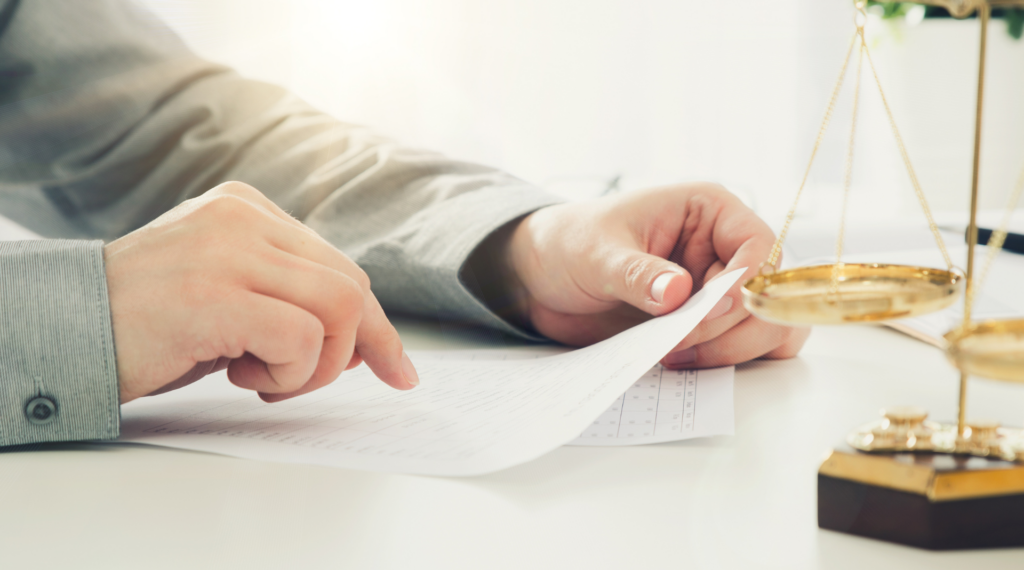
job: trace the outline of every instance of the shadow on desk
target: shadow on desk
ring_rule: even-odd
[[[498,348],[533,346],[544,346],[548,344],[533,342],[489,328],[457,322],[422,318],[399,314],[388,314],[388,317],[399,333],[407,350],[493,349]]]
[[[21,453],[28,452],[38,453],[55,452],[68,452],[79,451],[92,453],[107,452],[113,452],[119,447],[132,444],[127,444],[115,442],[46,442],[42,443],[37,443],[4,447],[0,447],[0,455]]]

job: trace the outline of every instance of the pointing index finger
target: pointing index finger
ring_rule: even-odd
[[[365,272],[347,256],[303,223],[288,214],[256,189],[242,183],[225,183],[209,192],[227,194],[240,197],[259,207],[286,224],[281,231],[272,232],[273,245],[287,252],[334,269],[354,279],[364,289],[364,308],[358,330],[355,347],[358,353],[372,371],[384,382],[398,389],[409,389],[418,385],[418,377],[414,367],[404,351],[398,334],[385,315],[378,301],[371,291]],[[307,242],[306,237],[314,238]]]

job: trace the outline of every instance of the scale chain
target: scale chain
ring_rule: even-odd
[[[762,271],[766,266],[771,267],[774,272],[777,268],[782,247],[795,214],[801,196],[804,189],[817,153],[832,117],[837,99],[844,81],[853,50],[857,39],[856,32],[851,39],[840,73],[832,92],[827,108],[811,153],[809,161],[792,205],[787,215],[783,226],[773,246],[767,261],[761,264]]]
[[[953,264],[911,162],[882,86],[867,44],[863,23],[857,23],[838,78],[834,87],[807,166],[792,205],[788,212],[784,223],[766,261],[762,263],[760,269],[762,273],[768,266],[773,272],[777,270],[783,244],[786,238],[815,159],[834,111],[849,65],[853,50],[859,38],[860,46],[858,65],[858,93],[855,93],[855,106],[859,91],[861,58],[866,57],[876,85],[899,151],[917,198],[921,206],[929,227],[948,269],[953,269]],[[844,193],[840,231],[837,243],[837,259],[836,266],[841,266],[841,252],[843,244],[843,233],[845,229],[846,205],[850,182],[850,173],[853,150],[852,146],[856,117],[855,108],[847,159],[847,170],[844,182]],[[833,271],[832,279],[830,283],[830,293],[838,293],[838,272],[841,267],[835,267]],[[866,24],[867,13],[863,2],[857,2],[857,9]]]
[[[870,67],[900,153],[912,185],[937,245],[949,270],[952,270],[954,266],[938,227],[933,217],[922,188],[911,163],[909,155],[907,151],[881,84],[879,77],[869,50],[865,44],[864,48],[868,63]],[[864,43],[863,27],[859,32]]]
[[[845,224],[850,188],[852,181],[852,173],[856,130],[858,114],[864,52],[866,48],[862,32],[863,26],[858,26],[858,32],[861,39],[858,57],[853,96],[851,125],[845,167],[842,206],[836,245],[836,262],[832,268],[829,289],[829,296],[836,300],[839,293],[839,276],[843,269],[842,256],[844,244]]]
[[[973,305],[974,297],[984,284],[995,258],[1001,249],[1007,236],[1009,224],[1017,204],[1024,191],[1024,169],[1022,169],[1018,176],[1015,186],[1008,199],[1000,225],[991,235],[987,245],[986,256],[982,270],[975,280],[970,292],[970,299],[964,301]]]

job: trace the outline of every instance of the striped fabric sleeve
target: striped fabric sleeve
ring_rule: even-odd
[[[0,445],[7,446],[42,442],[117,438],[119,431],[119,397],[113,336],[101,241],[40,240],[0,242]]]

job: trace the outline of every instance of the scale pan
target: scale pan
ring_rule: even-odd
[[[949,361],[963,373],[999,380],[1024,383],[1024,320],[1014,319],[1012,320],[996,320],[973,323],[966,328],[956,328],[945,336],[947,342],[946,355]]]
[[[744,307],[762,320],[788,325],[829,325],[873,322],[910,317],[940,310],[952,305],[963,288],[964,276],[957,270],[948,271],[939,269],[887,264],[843,264],[839,270],[838,281],[838,293],[829,292],[834,264],[789,269],[767,275],[759,275],[747,281],[742,288]]]

